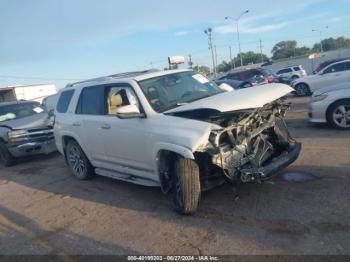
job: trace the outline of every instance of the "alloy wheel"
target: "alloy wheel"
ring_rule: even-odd
[[[71,146],[68,153],[68,160],[69,164],[72,169],[74,173],[77,177],[82,177],[85,175],[86,171],[86,165],[84,160],[82,154],[81,150],[76,146]]]
[[[333,120],[335,124],[342,128],[350,128],[350,105],[339,105],[333,112]]]

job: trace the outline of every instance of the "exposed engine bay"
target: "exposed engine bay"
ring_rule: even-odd
[[[207,144],[198,149],[195,155],[201,170],[201,179],[203,184],[209,187],[209,180],[215,177],[224,175],[226,180],[233,181],[239,180],[244,183],[255,181],[259,182],[268,178],[274,173],[295,161],[299,154],[301,147],[290,135],[284,120],[285,112],[290,107],[281,100],[277,100],[262,107],[257,109],[246,110],[223,113],[213,110],[202,110],[178,113],[176,114],[186,117],[214,123],[220,125],[222,129],[212,131]]]

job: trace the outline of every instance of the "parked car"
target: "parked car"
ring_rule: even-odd
[[[277,76],[273,74],[270,70],[262,68],[254,68],[250,69],[243,69],[237,70],[230,72],[223,76],[217,79],[218,80],[234,80],[238,81],[247,82],[251,84],[252,86],[270,83],[274,83],[279,81],[278,80]]]
[[[201,192],[225,181],[233,182],[239,180],[243,182],[261,181],[267,179],[274,173],[292,163],[298,157],[301,145],[290,137],[283,120],[283,116],[288,106],[278,99],[293,90],[290,86],[279,84],[266,85],[260,88],[250,88],[227,92],[222,91],[217,85],[198,73],[190,70],[170,70],[158,72],[137,72],[114,75],[73,84],[61,90],[56,112],[55,135],[58,150],[63,154],[70,169],[76,178],[86,180],[96,174],[148,186],[160,186],[163,192],[172,194],[175,210],[182,214],[193,214],[198,206]]]
[[[306,76],[307,74],[306,72],[301,65],[297,65],[299,66],[292,66],[283,68],[279,70],[275,73],[278,77],[286,78],[292,80],[298,79],[298,78]]]
[[[316,90],[325,87],[343,83],[350,81],[350,60],[346,60],[338,62],[329,65],[316,74],[307,76],[296,80],[291,83],[294,88],[297,95],[302,96],[310,95]]]
[[[227,80],[214,80],[215,83],[220,86],[222,83],[227,84],[232,87],[232,88],[236,90],[246,88],[252,87],[253,85],[249,82],[244,82],[236,80],[231,80],[225,79]]]
[[[17,101],[15,102],[10,102],[0,103],[0,164],[4,166],[9,166],[15,164],[17,158],[35,154],[47,154],[56,150],[53,131],[53,120],[47,112],[42,108],[38,102],[28,101]]]
[[[327,123],[336,128],[343,129],[350,129],[350,82],[340,84],[320,89],[314,92],[314,93],[309,104],[309,121],[312,123]]]
[[[327,66],[336,62],[342,61],[345,60],[349,60],[350,58],[350,57],[345,57],[347,58],[341,58],[329,60],[323,62],[319,64],[317,68],[312,72],[315,74],[316,74],[321,71],[321,70]]]

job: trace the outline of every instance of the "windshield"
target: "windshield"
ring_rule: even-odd
[[[188,103],[223,92],[217,85],[198,73],[192,71],[190,72],[185,72],[162,76],[145,80],[138,82],[147,99],[155,111],[162,112]]]
[[[22,103],[20,104],[16,104],[0,106],[0,122],[3,122],[11,120],[18,119],[34,115],[42,112],[45,110],[37,103]]]

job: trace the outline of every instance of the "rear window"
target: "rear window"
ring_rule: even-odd
[[[68,109],[71,99],[74,93],[74,90],[66,90],[68,91],[63,91],[61,94],[57,104],[57,112],[62,113],[66,113]]]

